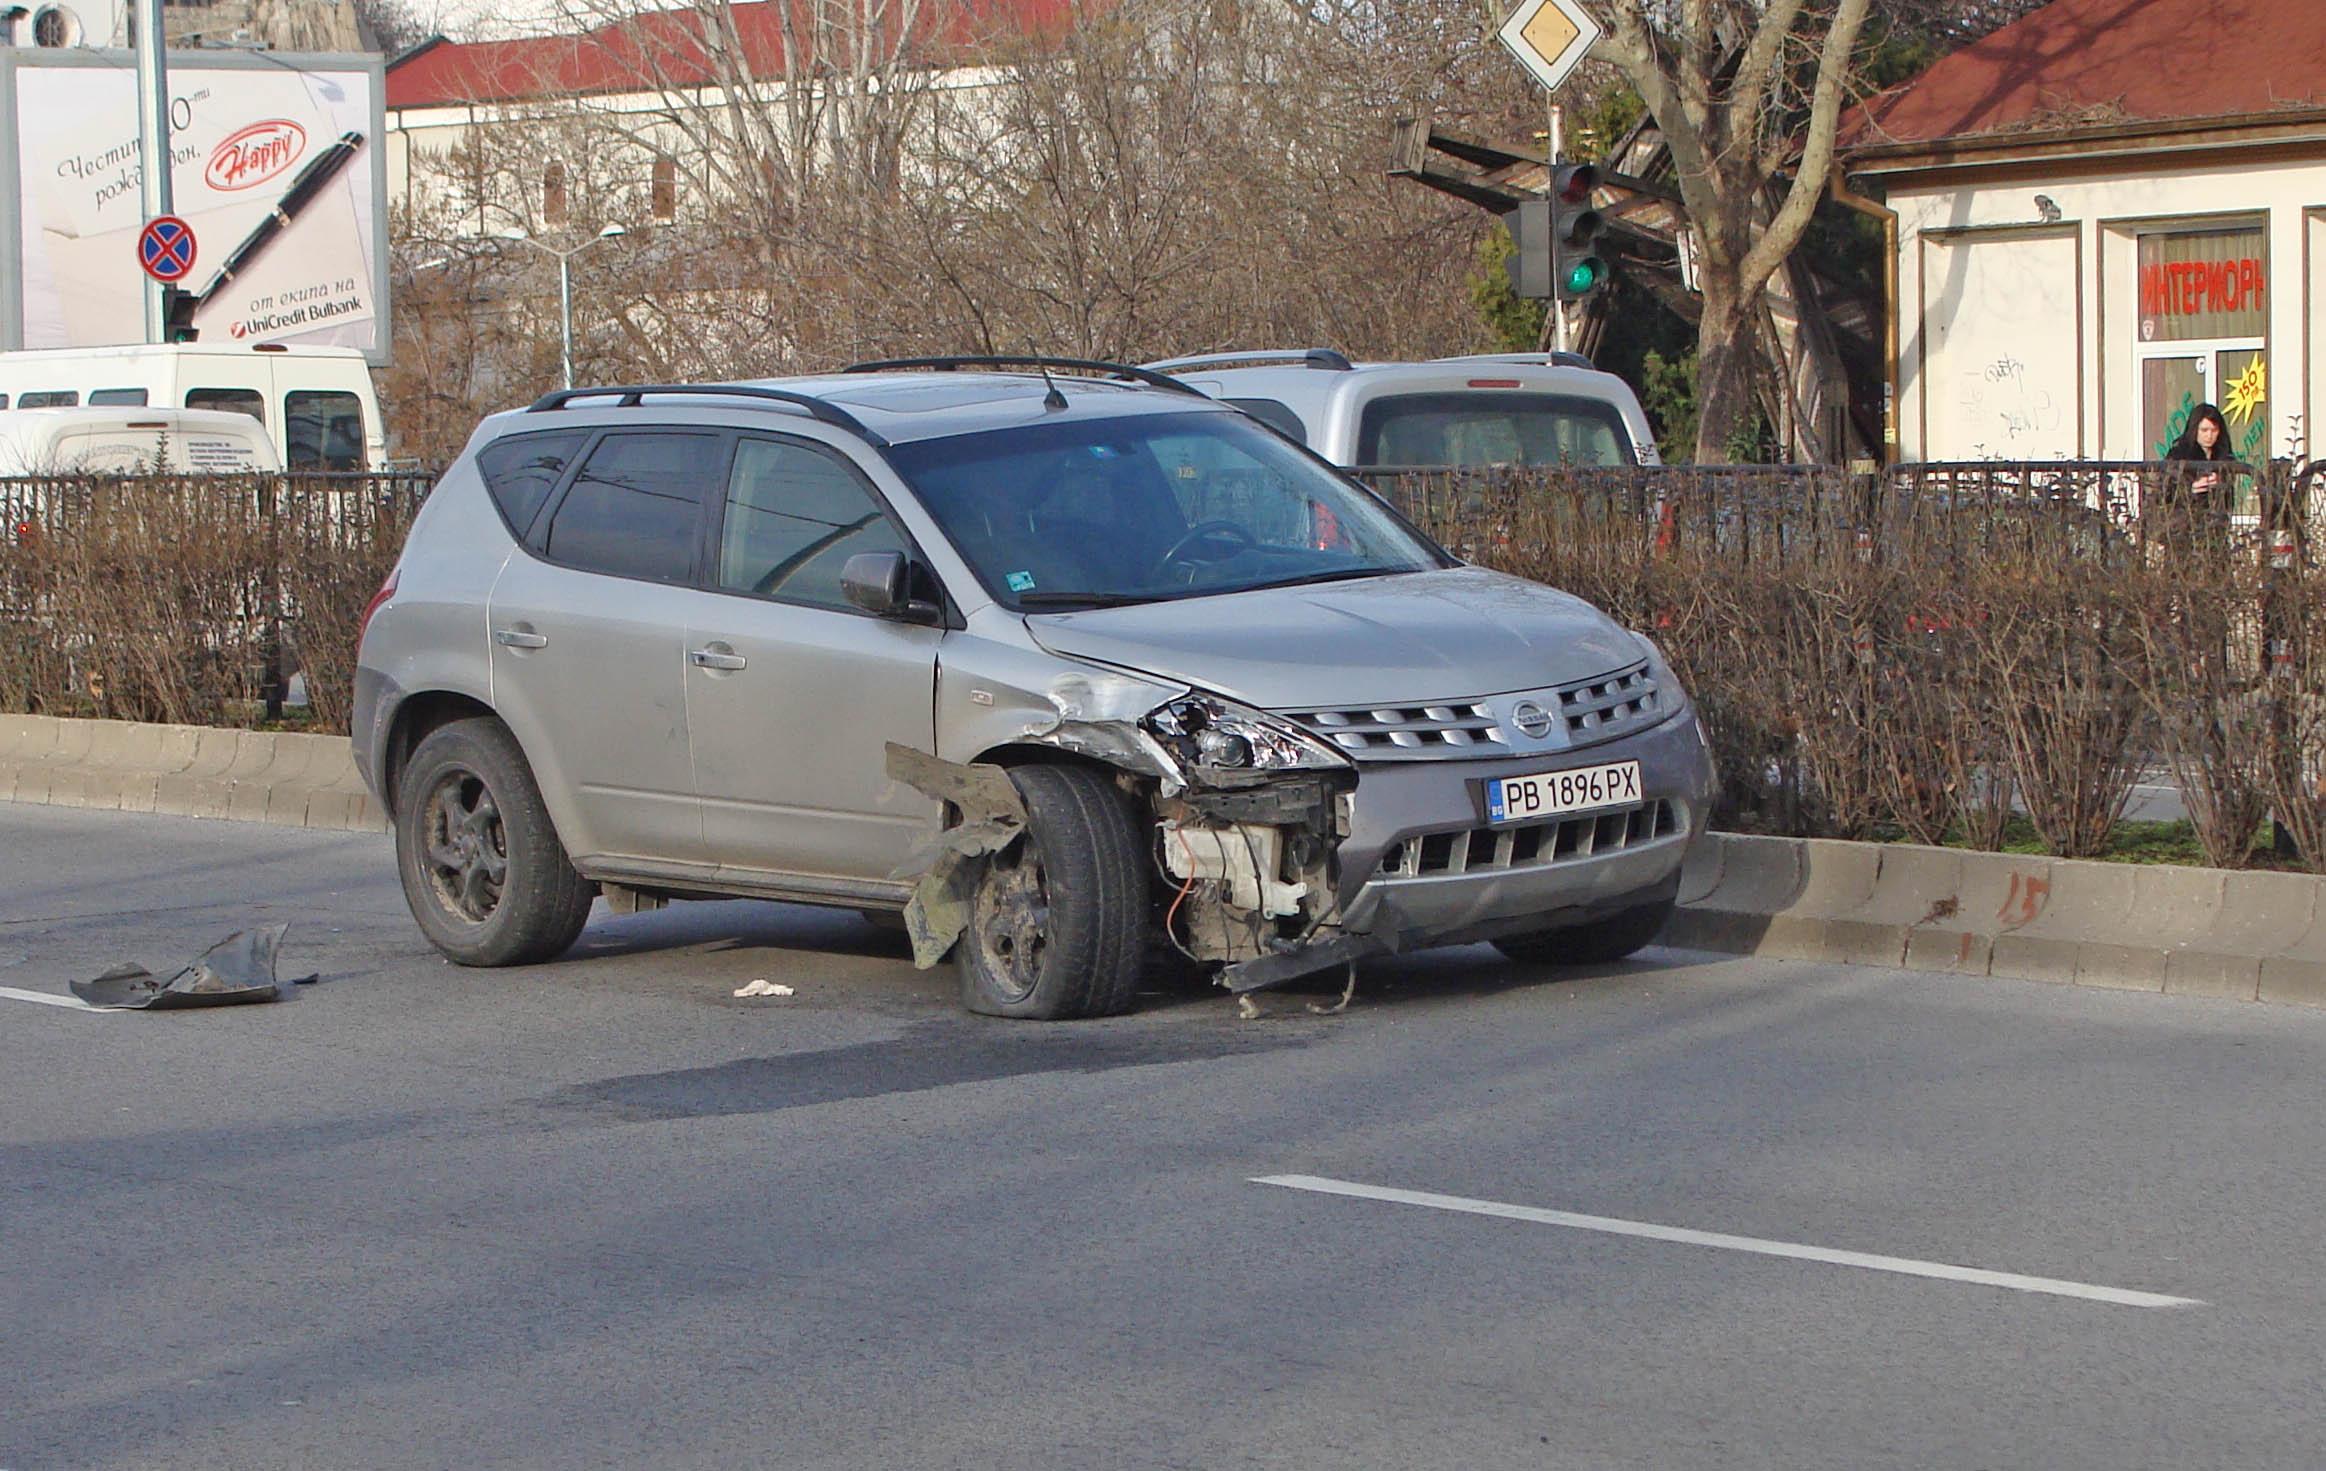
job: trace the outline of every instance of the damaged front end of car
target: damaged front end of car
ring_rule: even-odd
[[[1357,771],[1343,754],[1275,716],[1196,689],[1168,693],[1144,680],[1073,679],[1042,692],[1054,715],[1016,730],[1006,749],[1052,751],[1111,767],[1147,838],[1153,884],[1149,895],[1162,941],[1238,995],[1337,965],[1377,947],[1340,929],[1338,848],[1348,835]],[[1029,820],[1004,758],[957,763],[891,744],[889,776],[944,804],[943,826],[926,836],[894,876],[914,885],[905,915],[918,966],[942,962],[970,922],[973,894],[988,865],[1018,841]],[[979,688],[968,697],[981,704],[992,692]]]

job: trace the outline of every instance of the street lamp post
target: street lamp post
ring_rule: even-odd
[[[499,238],[524,243],[555,257],[558,264],[561,328],[561,355],[563,387],[573,388],[571,289],[569,260],[599,242],[624,236],[627,232],[620,224],[609,224],[596,235],[571,248],[562,250],[544,243],[520,230],[502,231]]]

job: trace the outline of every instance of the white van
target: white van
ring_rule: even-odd
[[[381,468],[386,453],[382,420],[365,358],[354,349],[263,345],[245,347],[196,343],[0,352],[0,409],[163,408],[226,411],[245,415],[263,425],[281,466],[291,470],[359,471]]]
[[[60,474],[238,474],[272,472],[281,469],[281,459],[265,430],[249,416],[228,410],[101,408],[0,410],[0,478]]]
[[[1145,364],[1243,410],[1338,466],[1424,468],[1555,464],[1626,466],[1661,463],[1651,429],[1634,392],[1623,380],[1573,353],[1495,353],[1412,362],[1354,362],[1331,348],[1212,353]]]

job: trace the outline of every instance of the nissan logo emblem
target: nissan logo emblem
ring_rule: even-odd
[[[1512,721],[1521,732],[1531,739],[1539,740],[1548,736],[1552,729],[1552,716],[1541,705],[1531,700],[1521,700],[1513,706],[1511,712]]]

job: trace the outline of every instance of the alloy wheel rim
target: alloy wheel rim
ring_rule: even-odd
[[[1029,836],[991,858],[986,879],[977,892],[972,927],[986,972],[1005,1002],[1020,1002],[1030,997],[1038,983],[1047,950],[1050,915],[1045,871],[1040,853]]]
[[[440,908],[451,917],[474,925],[488,922],[499,907],[505,888],[508,864],[505,828],[494,797],[477,773],[457,767],[443,775],[429,793],[422,815],[423,869]]]

